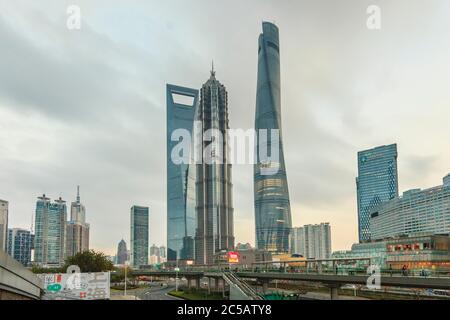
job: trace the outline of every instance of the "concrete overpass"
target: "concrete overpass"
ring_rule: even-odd
[[[338,299],[338,290],[342,285],[351,284],[366,285],[369,275],[363,274],[356,275],[325,273],[268,272],[264,271],[257,272],[251,271],[239,271],[231,273],[240,280],[255,280],[262,285],[264,293],[268,288],[268,284],[273,280],[282,280],[310,282],[318,282],[330,288],[331,299]],[[195,287],[200,287],[200,279],[205,277],[209,279],[209,289],[211,286],[211,279],[214,279],[215,289],[221,287],[224,291],[225,282],[230,284],[229,276],[230,272],[225,272],[213,270],[209,271],[186,271],[181,270],[177,272],[171,270],[165,271],[135,270],[131,273],[136,276],[151,276],[159,278],[169,278],[184,277],[187,279],[190,287],[192,282]],[[390,287],[438,289],[450,290],[450,278],[442,277],[395,276],[382,274],[380,280],[381,287]],[[244,285],[240,286],[235,277],[234,280],[235,284],[245,291],[249,288]]]
[[[22,264],[15,260],[2,250],[0,250],[0,300],[36,300],[40,299],[43,287],[42,281],[34,274],[29,270],[22,266]]]

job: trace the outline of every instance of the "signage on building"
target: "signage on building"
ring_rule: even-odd
[[[42,297],[43,300],[102,300],[110,298],[110,272],[97,272],[95,273],[72,273],[50,274],[38,274],[37,276],[43,281],[44,287],[44,294]]]
[[[238,252],[228,252],[228,263],[239,263],[239,256]]]

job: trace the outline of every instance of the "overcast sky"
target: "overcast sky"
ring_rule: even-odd
[[[233,1],[182,0],[150,1],[78,0],[64,1],[0,0],[0,198],[10,201],[10,227],[29,228],[37,197],[43,193],[52,198],[62,197],[69,202],[76,200],[76,185],[81,185],[81,198],[87,209],[87,220],[91,225],[90,247],[113,254],[121,237],[129,243],[130,208],[133,204],[150,206],[150,244],[166,245],[165,84],[169,83],[198,88],[209,78],[210,60],[214,59],[217,78],[226,86],[229,93],[230,126],[234,128],[252,128],[254,123],[257,65],[257,42],[263,20],[275,22],[280,27],[283,137],[294,226],[324,222],[331,222],[333,250],[348,249],[357,239],[357,219],[355,177],[357,173],[356,151],[385,144],[398,143],[400,190],[431,187],[442,183],[442,177],[450,172],[450,0],[393,0],[290,1],[276,0]],[[236,242],[254,242],[254,224],[252,166],[236,165],[233,171]],[[69,4],[79,4],[82,15],[82,30],[68,30],[66,9]],[[370,30],[366,28],[367,6],[376,3],[381,9],[381,30]]]

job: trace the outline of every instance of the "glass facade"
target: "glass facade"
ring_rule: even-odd
[[[334,259],[349,259],[366,258],[370,258],[370,264],[376,265],[382,268],[386,267],[387,252],[386,243],[384,242],[370,242],[366,243],[359,243],[353,244],[351,250],[346,250],[333,252],[332,257]],[[357,267],[366,266],[367,262],[365,261],[356,261]]]
[[[358,224],[359,242],[366,241],[371,239],[370,228],[370,217],[372,209],[381,203],[398,197],[397,147],[396,143],[391,145],[377,147],[373,149],[358,152],[358,176],[356,179],[358,208]]]
[[[172,161],[171,156],[172,150],[180,141],[172,141],[171,137],[173,132],[178,129],[183,129],[188,131],[192,136],[193,132],[195,110],[197,110],[199,90],[188,88],[168,84],[166,89],[167,107],[167,219],[167,257],[168,261],[184,260],[190,260],[194,259],[194,242],[196,222],[195,217],[195,166],[187,164],[176,164]],[[191,98],[191,101],[186,102],[174,98],[178,97]]]
[[[449,236],[433,235],[424,236],[400,237],[369,242],[353,244],[351,251],[339,251],[333,252],[332,256],[334,259],[371,258],[371,264],[377,265],[384,269],[400,270],[405,266],[410,270],[430,269],[431,270],[450,267],[450,240]],[[364,264],[361,260],[358,264]]]
[[[36,202],[35,225],[35,241],[34,262],[40,265],[47,266],[60,266],[64,263],[65,253],[65,238],[67,210],[65,201],[61,199],[52,202],[44,194],[42,197],[38,197],[38,201]]]
[[[195,240],[195,263],[201,265],[209,265],[214,263],[215,256],[223,250],[228,251],[234,248],[233,212],[232,197],[232,187],[231,164],[229,160],[228,129],[229,129],[227,92],[225,88],[215,77],[215,73],[212,69],[210,78],[201,88],[201,101],[195,119],[201,122],[202,137],[208,137],[207,131],[212,133],[211,139],[195,139],[196,147],[196,152],[202,155],[206,155],[201,164],[197,164],[196,175],[196,198],[197,224]],[[217,137],[212,131],[218,133]]]
[[[379,239],[403,235],[426,234],[450,234],[450,185],[447,186],[443,185],[425,190],[416,189],[404,192],[403,196],[381,204],[372,210],[370,226],[371,234],[373,239]]]
[[[256,237],[256,245],[258,249],[274,252],[289,252],[289,237],[291,226],[291,213],[288,186],[284,158],[281,128],[281,108],[280,73],[279,32],[277,26],[271,23],[263,22],[263,31],[259,38],[257,89],[255,123],[255,128],[258,136],[263,129],[269,130],[274,129],[279,130],[279,141],[272,141],[272,135],[268,132],[267,139],[258,139],[256,146],[256,163],[254,167],[254,194]],[[263,145],[267,145],[267,150],[271,150],[273,143],[278,143],[278,163],[268,163],[261,160],[260,151]],[[263,175],[262,168],[275,166],[279,169],[275,174]]]
[[[18,228],[8,229],[8,254],[23,265],[26,266],[30,266],[31,262],[31,251],[33,247],[34,235],[33,236],[29,230],[20,229]]]
[[[148,265],[149,243],[149,207],[133,206],[131,209],[131,238],[131,264],[136,267],[143,265]]]
[[[127,246],[125,241],[122,239],[119,243],[118,245],[116,257],[116,263],[120,265],[124,265],[127,260],[128,256]]]

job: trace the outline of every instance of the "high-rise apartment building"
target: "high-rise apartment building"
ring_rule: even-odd
[[[67,214],[66,202],[60,198],[53,202],[44,195],[38,198],[36,203],[35,224],[34,262],[43,266],[59,266],[63,265],[65,256],[65,237]]]
[[[396,143],[391,145],[382,146],[367,150],[358,152],[358,176],[356,179],[358,211],[358,220],[359,242],[371,240],[370,225],[370,216],[373,209],[381,203],[398,197],[398,182],[397,159],[398,156]]]
[[[140,206],[133,206],[131,209],[131,264],[136,267],[148,264],[149,244],[149,208]]]
[[[195,241],[195,263],[201,265],[213,264],[216,254],[223,250],[233,250],[234,244],[232,187],[231,162],[229,158],[229,150],[228,132],[229,128],[228,109],[228,96],[225,86],[216,79],[215,71],[211,70],[210,78],[202,87],[200,104],[196,113],[196,120],[201,123],[201,139],[195,142],[195,149],[203,158],[200,164],[196,164],[196,201],[197,223]]]
[[[181,163],[174,161],[173,156],[174,147],[179,143],[179,138],[178,133],[183,130],[193,135],[194,118],[198,103],[199,90],[188,88],[168,84],[166,89],[167,107],[167,117],[166,121],[167,131],[167,201],[167,258],[169,261],[184,260],[192,260],[194,257],[194,240],[196,223],[195,200],[195,165],[190,165],[188,160]],[[186,158],[190,159],[191,155],[189,153]]]
[[[85,220],[86,215],[86,211],[85,206],[81,203],[80,196],[80,190],[78,185],[77,190],[77,195],[76,202],[71,202],[71,217],[69,222],[67,222],[66,229],[66,257],[70,257],[82,252],[89,250],[89,232],[90,226]]]
[[[445,184],[445,177],[444,184],[431,188],[425,190],[415,189],[404,192],[403,196],[380,204],[371,211],[371,216],[370,229],[373,240],[404,236],[431,235],[435,234],[450,235],[450,184]]]
[[[31,252],[33,248],[34,235],[28,230],[17,228],[13,228],[8,230],[8,249],[7,251],[10,256],[21,263],[25,266],[30,266],[31,262]]]
[[[329,223],[322,223],[314,225],[305,225],[305,226],[292,229],[291,238],[291,253],[300,254],[308,259],[329,259],[331,256],[331,229]]]
[[[0,200],[0,250],[7,251],[7,247],[8,227],[8,202],[4,200]]]
[[[255,127],[258,138],[256,149],[254,172],[254,195],[256,238],[256,245],[258,249],[272,252],[285,253],[289,252],[289,235],[291,227],[291,213],[287,177],[284,158],[284,151],[282,135],[281,110],[280,56],[279,30],[277,26],[268,22],[262,22],[263,33],[259,36],[257,89],[256,102]],[[271,150],[279,156],[274,158],[274,154],[270,154],[271,158],[267,158]],[[272,133],[279,133],[273,136]]]

